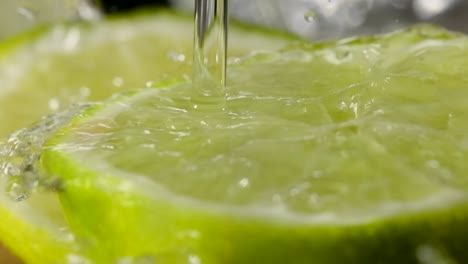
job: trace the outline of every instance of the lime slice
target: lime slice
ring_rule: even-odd
[[[113,263],[143,259],[151,263],[202,263],[206,264],[263,263],[325,264],[408,263],[468,263],[466,245],[468,234],[468,133],[468,89],[466,75],[468,64],[468,38],[429,26],[421,26],[376,38],[345,40],[337,43],[296,45],[278,52],[254,54],[230,66],[226,100],[212,104],[195,102],[190,99],[193,93],[189,83],[142,90],[123,95],[87,110],[49,140],[41,160],[45,173],[60,179],[60,199],[73,233],[86,245],[82,250],[97,263]]]
[[[46,114],[57,112],[71,104],[93,100],[99,100],[129,88],[151,86],[153,82],[190,77],[193,22],[191,16],[185,16],[169,11],[162,10],[140,12],[120,17],[115,17],[95,23],[64,24],[35,30],[0,43],[0,146],[3,137],[16,130],[26,126]],[[36,194],[33,199],[19,203],[10,199],[4,192],[0,192],[0,214],[2,218],[0,225],[0,239],[28,263],[80,263],[80,257],[74,253],[80,250],[68,228],[55,194],[45,191]],[[252,48],[267,50],[275,49],[294,40],[291,36],[276,33],[241,25],[232,25],[230,40],[231,57],[246,53]],[[7,183],[5,177],[0,177],[0,186],[3,191]]]

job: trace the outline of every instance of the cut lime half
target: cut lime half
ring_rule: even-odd
[[[258,263],[326,264],[467,263],[468,255],[465,250],[468,234],[468,121],[468,84],[466,76],[468,65],[468,38],[429,26],[419,26],[388,35],[370,39],[349,39],[337,43],[296,45],[277,52],[254,54],[230,66],[226,101],[204,103],[192,100],[193,90],[188,83],[137,91],[123,95],[87,110],[49,140],[41,160],[45,173],[60,180],[59,196],[72,230],[78,239],[89,245],[83,250],[98,264],[145,258],[151,263],[253,264]]]
[[[44,115],[57,112],[67,107],[71,104],[103,99],[129,88],[152,86],[154,82],[191,77],[191,59],[193,22],[191,17],[164,10],[138,12],[117,17],[113,17],[94,23],[61,24],[48,27],[43,27],[0,43],[0,144],[9,133],[27,126]],[[28,263],[80,263],[81,257],[76,253],[81,250],[69,230],[55,193],[43,192],[36,193],[33,199],[21,202],[12,201],[5,193],[6,179],[0,176],[0,216],[0,240]],[[231,29],[230,40],[230,56],[234,57],[246,54],[250,49],[273,50],[293,41],[294,37],[233,23]]]

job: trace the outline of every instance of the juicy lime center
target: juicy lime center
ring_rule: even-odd
[[[467,135],[460,131],[468,126],[455,120],[468,108],[458,99],[462,94],[466,99],[467,87],[449,80],[463,78],[463,71],[453,71],[448,74],[435,71],[426,71],[439,55],[442,47],[421,41],[414,44],[412,31],[402,33],[376,45],[355,45],[323,49],[318,52],[307,48],[292,48],[279,53],[254,55],[231,69],[225,102],[213,105],[191,101],[192,90],[189,84],[156,90],[146,90],[106,105],[77,122],[58,141],[57,149],[71,155],[77,161],[95,170],[123,172],[131,180],[133,175],[147,177],[176,195],[208,203],[304,213],[356,216],[385,214],[406,210],[415,210],[462,199],[467,180],[465,174],[468,161]],[[459,52],[460,47],[468,51],[467,39],[459,38],[444,46],[444,54],[458,54],[447,67],[468,66],[468,52]],[[390,56],[397,52],[405,52],[404,56]]]

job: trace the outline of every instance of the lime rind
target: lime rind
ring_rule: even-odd
[[[468,232],[466,228],[468,206],[466,202],[449,206],[441,204],[441,208],[434,207],[428,211],[413,212],[409,214],[398,214],[390,218],[378,218],[371,221],[348,222],[341,225],[336,222],[296,222],[276,221],[277,215],[269,219],[255,217],[255,212],[247,216],[225,210],[221,211],[207,210],[205,203],[202,210],[192,204],[168,203],[154,196],[160,189],[149,189],[156,186],[143,180],[136,186],[120,178],[118,174],[91,171],[84,169],[62,155],[49,151],[45,158],[59,162],[60,166],[54,166],[53,171],[65,174],[69,177],[66,194],[61,196],[61,200],[70,220],[73,231],[80,236],[95,241],[87,253],[102,261],[119,258],[119,256],[137,256],[149,254],[159,258],[168,258],[168,263],[178,263],[189,254],[200,257],[206,263],[212,264],[223,263],[252,263],[257,260],[268,261],[272,263],[284,263],[277,261],[287,256],[291,263],[310,263],[310,258],[322,263],[340,263],[345,260],[349,263],[374,263],[375,259],[384,259],[390,263],[418,263],[415,256],[415,249],[425,246],[432,248],[435,252],[450,249],[449,258],[466,259],[463,242]],[[94,224],[97,219],[103,222],[114,224],[104,226]],[[97,244],[106,246],[106,250],[96,250]],[[122,236],[127,241],[133,241],[131,245],[122,241]],[[135,175],[131,175],[133,182],[138,182]],[[74,183],[72,179],[80,178],[80,182]],[[369,247],[369,241],[373,241],[373,248]],[[138,227],[145,226],[145,228],[128,228],[128,226]],[[83,183],[91,187],[83,189]],[[274,255],[267,249],[275,249]],[[92,186],[100,186],[98,191]],[[92,207],[82,205],[92,203]],[[188,252],[179,252],[185,248]],[[352,245],[353,250],[347,250]],[[392,248],[387,252],[385,248]]]
[[[0,205],[0,213],[2,216],[2,225],[0,225],[0,233],[2,241],[14,252],[21,256],[26,263],[36,264],[47,263],[66,263],[68,258],[73,256],[77,251],[76,246],[73,245],[73,236],[67,231],[67,227],[59,224],[47,214],[43,211],[38,210],[35,206],[27,203],[19,203],[13,201],[3,193],[0,196],[1,207]],[[42,195],[38,195],[38,203],[48,203],[52,208],[54,202],[56,203],[57,199],[49,196],[56,194],[46,194]],[[25,215],[29,217],[34,224],[23,220]],[[59,209],[59,204],[55,206]]]

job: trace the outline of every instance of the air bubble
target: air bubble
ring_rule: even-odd
[[[22,201],[27,199],[41,183],[50,188],[58,189],[59,187],[56,182],[46,182],[43,178],[41,172],[38,167],[38,163],[43,149],[43,146],[47,139],[54,135],[58,129],[69,123],[71,119],[90,106],[90,104],[84,105],[77,105],[65,111],[44,117],[41,121],[32,127],[23,129],[16,132],[2,145],[0,145],[0,177],[5,177],[7,181],[6,193],[15,201]]]
[[[122,87],[124,83],[124,79],[121,77],[116,77],[112,80],[112,84],[116,87]]]
[[[196,255],[190,255],[188,258],[188,263],[191,264],[200,264],[202,263],[200,257]]]
[[[184,62],[186,60],[186,56],[182,53],[173,52],[169,52],[169,57],[172,61],[177,62]]]
[[[319,202],[319,198],[320,198],[318,194],[311,194],[309,197],[309,203],[314,206],[318,204]]]
[[[316,12],[312,10],[309,10],[304,13],[304,17],[305,21],[310,22],[314,22],[316,19],[317,14]]]
[[[418,259],[421,264],[456,264],[456,262],[454,261],[440,250],[430,245],[422,245],[416,250],[416,254]]]
[[[245,178],[241,179],[239,182],[239,186],[243,188],[247,188],[250,184],[250,183],[249,179]]]
[[[455,0],[430,0],[432,1],[424,0],[416,0],[414,1],[413,2],[413,8],[416,14],[422,19],[429,19],[434,17],[444,12],[454,5],[453,4],[457,1]]]
[[[153,87],[154,83],[151,81],[149,81],[145,83],[145,87],[148,88],[149,88]]]
[[[33,12],[30,10],[26,8],[22,7],[18,7],[16,11],[19,14],[24,17],[28,20],[30,21],[34,21],[35,20],[35,16]]]
[[[90,96],[91,92],[90,88],[86,87],[87,86],[84,86],[80,87],[80,96],[84,98],[88,98]]]
[[[49,109],[55,112],[56,111],[60,109],[60,101],[56,98],[51,98],[48,103],[49,107]]]
[[[67,257],[67,264],[90,264],[91,262],[82,256],[74,254],[69,254]]]
[[[92,3],[94,1],[80,0],[79,0],[77,6],[77,12],[80,19],[91,21],[100,19],[102,16],[102,14],[99,9],[95,7]]]

